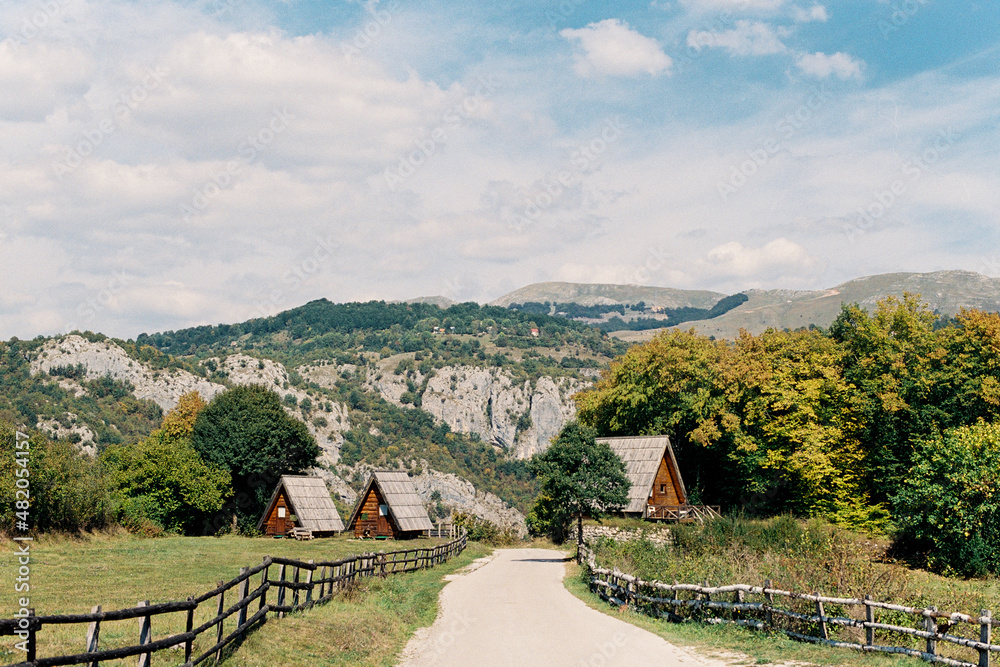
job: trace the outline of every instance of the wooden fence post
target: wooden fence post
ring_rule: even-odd
[[[293,611],[299,606],[300,594],[300,590],[297,586],[293,588],[292,600],[292,604],[291,604]],[[295,565],[293,575],[293,583],[297,585],[300,581],[300,568]]]
[[[771,611],[773,604],[773,594],[767,592],[772,586],[772,579],[767,579],[764,585],[764,596],[766,601],[765,612],[765,623],[769,626],[773,627],[773,615]]]
[[[988,608],[981,611],[981,627],[980,642],[984,644],[991,644],[991,631],[992,625],[991,620],[991,612]],[[990,667],[990,651],[987,649],[979,649],[979,667]]]
[[[306,579],[305,583],[309,586],[306,590],[305,604],[308,606],[312,600],[313,592],[313,579],[314,569],[308,569],[306,575]],[[311,565],[314,565],[314,560],[311,559],[307,562]]]
[[[817,599],[816,604],[816,611],[819,618],[820,626],[820,635],[823,640],[829,640],[829,637],[827,623],[825,619],[825,612],[823,602]],[[814,593],[818,599],[819,596],[819,592]]]
[[[147,614],[141,617],[140,635],[139,640],[139,645],[146,645],[152,643],[151,622],[151,616]],[[139,655],[138,663],[138,667],[149,667],[151,662],[151,652],[147,652]],[[138,603],[136,607],[148,607],[151,601],[147,600]]]
[[[220,590],[217,607],[217,616],[221,616],[224,611],[224,602],[225,592]],[[217,624],[217,643],[222,641],[224,629],[223,625],[224,619],[220,618]],[[222,649],[220,647],[216,652],[215,659],[216,665],[221,661]],[[216,586],[220,587],[225,583],[220,580]]]
[[[269,564],[264,567],[262,571],[261,582],[261,587],[267,586],[269,570],[270,565]],[[261,593],[258,611],[264,608],[266,603],[267,588]],[[264,560],[266,561],[270,556],[265,556]]]
[[[244,602],[249,593],[249,578],[246,574],[249,568],[243,566],[240,570],[240,576],[244,577],[240,584],[238,596],[238,599],[240,603]],[[237,628],[243,626],[246,621],[247,615],[247,606],[243,606],[238,612],[237,623]]]
[[[193,629],[193,623],[196,606],[193,606],[187,610],[185,633],[191,633]],[[193,638],[189,638],[185,643],[184,652],[185,650],[185,663],[190,662],[193,650]],[[187,598],[187,602],[194,603],[194,598],[190,596]]]
[[[875,629],[871,626],[875,621],[874,612],[874,608],[871,603],[872,598],[870,595],[866,595],[864,599],[866,631],[866,646],[874,646],[874,639]]]
[[[387,574],[386,569],[386,555],[384,551],[379,553],[378,561],[379,563],[379,574],[378,572],[380,578],[385,578]]]
[[[284,584],[285,578],[286,566],[283,562],[279,568],[278,581],[278,588],[276,604],[278,606],[284,606],[285,598],[285,589]],[[279,619],[284,617],[284,611],[278,611],[278,617]]]
[[[88,653],[97,652],[99,644],[100,624],[102,622],[98,619],[89,624],[86,636],[86,647],[85,651]],[[91,610],[92,614],[100,613],[102,608],[101,605],[96,605]],[[98,661],[92,661],[87,663],[87,667],[99,667]]]
[[[937,627],[936,618],[933,616],[926,616],[924,620],[924,624],[926,632],[937,633]],[[928,638],[926,642],[926,653],[933,655],[936,655],[937,640],[930,638]],[[936,606],[929,607],[929,611],[933,612],[937,612],[938,610]]]
[[[27,641],[26,662],[32,662],[36,659],[37,645],[37,632],[34,621],[35,613],[35,609],[31,608],[28,611],[28,632]]]

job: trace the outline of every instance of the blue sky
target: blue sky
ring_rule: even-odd
[[[121,336],[268,315],[322,296],[337,301],[438,296],[485,302],[526,284],[546,280],[628,283],[734,292],[750,288],[819,289],[874,273],[962,269],[1000,276],[1000,128],[1000,7],[995,3],[928,0],[657,0],[650,2],[329,2],[36,0],[0,6],[0,337],[47,335],[80,328]]]

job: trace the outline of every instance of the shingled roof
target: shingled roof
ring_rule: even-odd
[[[388,506],[389,513],[399,531],[415,531],[432,530],[434,527],[408,473],[404,471],[374,471],[365,489],[359,496],[359,501],[347,525],[353,526],[363,504],[363,500],[368,494],[372,485],[376,484],[383,499]]]
[[[325,482],[321,477],[309,476],[285,475],[280,480],[273,493],[266,510],[258,526],[259,531],[267,519],[282,487],[285,489],[285,496],[293,514],[297,517],[299,525],[314,532],[343,532],[344,525],[334,504]]]
[[[687,495],[668,436],[636,436],[624,437],[597,438],[597,442],[606,442],[625,463],[627,475],[632,484],[629,493],[629,503],[622,511],[626,513],[644,513],[649,496],[661,461],[666,454],[668,465],[672,467],[680,486],[679,490],[686,502]]]

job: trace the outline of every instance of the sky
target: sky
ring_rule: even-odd
[[[121,337],[267,316],[321,297],[336,302],[441,295],[459,301],[487,302],[524,285],[542,281],[638,284],[733,293],[752,288],[822,289],[868,274],[959,269],[1000,276],[1000,2],[927,0],[662,0],[606,3],[587,0],[475,3],[448,0],[360,2],[38,0],[0,2],[0,337],[30,338],[81,329]]]

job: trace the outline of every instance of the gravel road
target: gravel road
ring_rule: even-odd
[[[599,667],[616,665],[639,667],[647,665],[695,667],[717,663],[699,658],[642,629],[592,609],[563,587],[564,561],[558,552],[540,549],[507,549],[497,551],[489,562],[478,562],[479,568],[467,573],[453,576],[440,595],[441,612],[432,627],[419,630],[404,649],[400,667],[452,666],[471,667],[509,666],[526,667]]]

